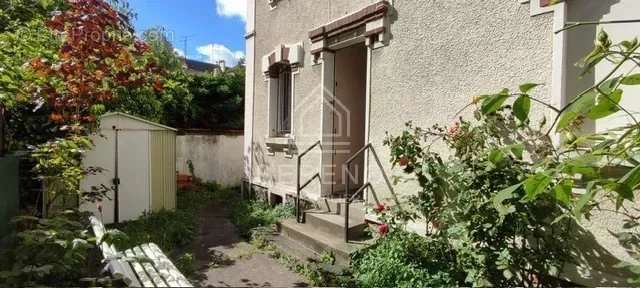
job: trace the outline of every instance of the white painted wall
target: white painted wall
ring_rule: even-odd
[[[614,43],[635,38],[640,36],[640,23],[627,23],[623,24],[592,25],[577,27],[567,32],[569,40],[567,47],[568,61],[567,68],[570,72],[567,80],[574,85],[568,86],[567,97],[571,98],[586,88],[590,87],[603,78],[614,68],[615,64],[605,61],[595,67],[594,73],[590,73],[578,79],[581,68],[575,66],[574,64],[587,54],[593,47],[593,41],[601,29],[607,32]],[[604,0],[598,1],[577,0],[568,2],[568,22],[621,20],[640,19],[640,1],[634,0]],[[601,131],[630,123],[630,118],[622,112],[589,124],[588,132]],[[634,86],[622,86],[625,92],[621,104],[637,117],[640,110],[640,103],[636,96],[640,94],[640,87]],[[615,76],[629,72],[635,65],[629,63],[623,66]],[[636,69],[636,73],[640,73],[640,71]]]
[[[605,200],[601,206],[602,211],[596,211],[590,219],[581,223],[584,229],[588,230],[589,234],[583,238],[574,241],[580,249],[578,255],[581,263],[577,266],[568,268],[565,272],[575,279],[580,278],[580,283],[590,286],[603,286],[624,285],[628,276],[625,269],[614,268],[621,260],[635,262],[632,256],[619,243],[612,233],[622,232],[623,217],[614,212],[616,206]],[[640,36],[640,23],[624,24],[588,25],[579,27],[563,32],[567,40],[566,45],[566,86],[564,104],[584,90],[591,87],[601,80],[614,68],[614,64],[604,61],[595,67],[594,72],[581,76],[583,69],[575,65],[593,49],[593,43],[600,29],[604,29],[614,43],[635,38]],[[567,22],[574,22],[640,19],[640,1],[634,0],[573,0],[567,2]],[[631,123],[626,114],[620,112],[609,117],[595,121],[587,121],[583,129],[585,133],[601,132],[612,128]],[[637,115],[640,110],[640,102],[637,98],[640,94],[640,87],[623,86],[624,93],[621,105]],[[626,65],[620,69],[616,76],[630,71],[631,65]]]
[[[176,157],[178,173],[189,175],[190,173],[187,161],[191,160],[194,166],[195,176],[205,181],[214,181],[224,186],[237,186],[241,184],[241,180],[244,174],[244,157],[243,153],[244,135],[231,134],[229,135],[181,135],[177,137]]]

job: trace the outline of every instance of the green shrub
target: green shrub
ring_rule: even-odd
[[[87,215],[73,211],[69,211],[55,215],[53,218],[43,219],[27,216],[16,218],[19,232],[15,236],[13,244],[5,255],[0,256],[0,281],[3,287],[46,286],[79,286],[79,279],[91,275],[97,275],[100,264],[96,261],[97,257],[91,254],[94,250],[94,241],[88,231]]]
[[[125,222],[117,224],[112,227],[126,233],[128,240],[123,243],[116,243],[119,249],[128,249],[135,246],[150,242],[155,243],[164,251],[171,251],[177,248],[183,247],[191,243],[195,236],[196,226],[196,220],[194,215],[181,210],[173,211],[162,210],[161,211],[143,215],[138,220]]]
[[[249,201],[233,201],[236,203],[231,207],[230,219],[237,228],[239,232],[242,236],[247,238],[251,236],[251,230],[258,227],[262,227],[272,225],[282,219],[293,217],[295,210],[291,205],[280,205],[272,206],[266,202],[255,200]]]
[[[374,245],[359,251],[353,256],[352,265],[353,275],[359,287],[449,287],[458,286],[464,279],[451,263],[455,263],[455,254],[451,253],[446,242],[426,239],[416,234],[398,230],[382,238]]]
[[[144,215],[137,220],[122,223],[112,226],[128,235],[128,242],[118,244],[119,248],[127,249],[137,245],[152,242],[157,244],[165,251],[172,251],[178,248],[183,248],[191,243],[195,236],[198,223],[197,215],[199,211],[212,203],[233,195],[237,189],[220,189],[216,183],[203,183],[192,189],[178,192],[177,199],[177,207],[175,211],[164,210]]]
[[[175,267],[185,275],[189,276],[190,275],[195,275],[197,272],[194,255],[191,253],[186,253],[174,260]]]

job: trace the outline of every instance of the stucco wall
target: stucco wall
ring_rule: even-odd
[[[239,186],[243,175],[243,152],[244,136],[237,134],[203,135],[178,135],[176,142],[176,165],[179,173],[189,175],[190,173],[187,161],[191,160],[193,164],[196,177],[200,178],[204,181],[214,181],[224,186]]]
[[[554,18],[563,19],[564,15],[551,13],[531,17],[529,4],[521,4],[517,1],[488,0],[456,1],[425,0],[421,1],[392,1],[390,40],[387,46],[371,51],[369,131],[368,137],[381,159],[387,175],[401,174],[390,170],[388,148],[381,145],[386,132],[397,135],[402,131],[405,122],[411,120],[418,126],[429,127],[436,123],[451,124],[457,119],[455,113],[475,96],[498,91],[503,88],[517,89],[518,85],[527,82],[544,83],[536,91],[535,97],[557,105],[564,101],[560,94],[570,97],[604,75],[612,66],[608,64],[597,66],[595,74],[577,80],[578,70],[572,65],[589,51],[597,30],[592,26],[566,32],[566,50],[554,50],[554,33]],[[255,82],[253,140],[253,183],[269,188],[274,192],[295,192],[295,160],[276,150],[272,155],[264,142],[268,132],[268,86],[260,67],[262,57],[281,44],[302,43],[305,51],[304,62],[294,81],[294,132],[298,150],[303,150],[321,138],[322,120],[322,65],[312,65],[308,31],[376,1],[331,0],[327,1],[280,1],[277,8],[271,10],[265,1],[256,1]],[[610,269],[617,261],[614,257],[630,259],[609,233],[610,227],[620,227],[620,218],[609,214],[595,214],[593,220],[584,225],[588,232],[575,234],[574,242],[583,244],[580,257],[589,264],[573,268],[571,279],[583,278],[580,283],[595,285],[615,285],[625,282],[621,274]],[[637,18],[640,0],[575,0],[568,3],[567,21],[627,19]],[[380,199],[389,202],[392,198],[374,161],[369,159],[369,176]],[[640,24],[606,25],[614,41],[637,36]],[[320,164],[320,154],[314,151],[302,162],[303,181],[318,171]],[[417,192],[416,185],[410,183],[394,186],[398,198]],[[533,103],[533,119],[539,119],[544,115],[551,119],[553,113]],[[619,122],[620,118],[590,124],[590,131],[600,130]],[[634,112],[640,109],[640,102],[625,100]],[[307,194],[320,195],[318,185],[307,188]],[[558,70],[566,72],[566,79],[562,78]],[[565,60],[551,63],[554,58]],[[420,231],[421,223],[413,227]],[[469,117],[471,109],[462,116]]]
[[[538,90],[541,98],[550,100],[549,91],[551,76],[553,15],[549,14],[531,17],[529,13],[529,5],[497,0],[477,1],[396,1],[392,10],[389,45],[372,51],[371,80],[371,100],[369,141],[374,144],[384,164],[388,163],[388,149],[381,145],[387,131],[397,134],[408,120],[425,127],[438,123],[451,123],[454,119],[454,113],[470,101],[473,96],[510,87],[515,88],[523,82],[535,82],[548,84]],[[322,65],[313,65],[309,51],[310,43],[308,31],[377,1],[333,1],[280,1],[276,9],[271,9],[266,2],[256,1],[256,34],[255,39],[256,67],[260,67],[261,59],[279,45],[302,42],[305,51],[304,62],[294,81],[294,133],[297,150],[304,150],[320,138],[322,119],[321,74]],[[276,149],[273,154],[269,153],[265,139],[268,134],[268,87],[261,69],[255,69],[253,183],[280,191],[295,192],[295,159]],[[317,172],[321,156],[314,150],[303,162],[302,169],[303,181]],[[376,183],[376,190],[384,198],[389,196],[378,171],[370,160],[370,179]],[[412,193],[416,189],[410,185],[395,188],[402,194]],[[319,185],[313,185],[304,192],[319,196]]]
[[[276,9],[271,9],[266,1],[256,1],[255,49],[256,53],[255,67],[260,67],[262,58],[280,45],[302,42],[305,51],[304,62],[295,77],[293,98],[294,112],[293,131],[296,149],[301,152],[321,138],[321,120],[319,116],[322,108],[321,65],[313,65],[309,52],[310,42],[307,35],[310,30],[341,16],[356,11],[368,4],[376,2],[371,0],[330,0],[326,1],[280,1]],[[268,134],[268,85],[260,68],[255,71],[255,81],[253,143],[253,183],[270,188],[276,193],[295,193],[296,173],[296,158],[288,157],[281,149],[277,148],[269,152],[265,140]],[[306,156],[302,164],[302,181],[304,182],[320,170],[320,153],[317,148]],[[310,185],[303,193],[312,199],[319,196],[320,187],[317,182]]]
[[[517,89],[518,85],[526,82],[545,83],[536,96],[550,100],[549,89],[551,82],[552,38],[553,19],[551,14],[530,17],[529,6],[510,1],[491,0],[487,1],[395,1],[396,20],[391,23],[392,38],[388,46],[372,51],[372,62],[370,139],[385,165],[388,161],[389,149],[381,145],[387,131],[397,135],[404,127],[405,122],[411,120],[418,126],[429,127],[437,123],[450,124],[457,120],[455,113],[471,101],[473,96],[499,91],[504,87]],[[376,181],[378,195],[389,191],[384,186],[377,168],[370,163],[370,179]],[[416,191],[414,184],[396,186],[398,194],[405,195]],[[534,113],[540,115],[544,110],[534,105]],[[469,117],[472,109],[462,115]],[[386,194],[378,196],[384,198],[390,195]],[[388,174],[395,173],[387,169]]]

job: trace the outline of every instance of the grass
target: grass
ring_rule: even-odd
[[[198,214],[200,210],[214,203],[226,201],[229,199],[238,197],[238,188],[222,188],[214,183],[200,183],[190,189],[179,191],[177,195],[177,209],[172,211],[164,210],[144,215],[137,220],[111,225],[109,229],[118,229],[127,235],[114,243],[119,249],[126,249],[146,243],[156,243],[172,260],[183,274],[190,278],[197,275],[194,263],[194,257],[189,248],[197,235],[198,227]]]
[[[249,200],[247,201],[234,201],[229,213],[230,220],[237,228],[241,236],[247,239],[250,238],[253,230],[260,227],[268,227],[275,224],[282,219],[294,217],[295,213],[294,207],[290,205],[280,205],[272,206],[265,202],[258,200]]]
[[[210,205],[218,205],[225,208],[231,222],[237,227],[239,234],[247,240],[251,239],[254,231],[261,229],[270,229],[277,221],[294,216],[295,212],[291,205],[278,205],[274,206],[259,200],[242,200],[238,188],[223,188],[214,183],[197,183],[194,187],[178,192],[177,199],[177,209],[173,211],[165,210],[147,214],[135,221],[126,222],[110,226],[109,229],[117,229],[123,232],[127,236],[114,243],[119,249],[126,249],[149,242],[156,243],[172,260],[183,274],[192,280],[200,276],[195,266],[194,259],[190,246],[197,235],[198,227],[198,215],[200,211]]]

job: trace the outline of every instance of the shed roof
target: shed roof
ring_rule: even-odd
[[[110,112],[101,116],[101,118],[107,118],[120,116],[124,117],[147,124],[153,126],[163,129],[170,130],[175,132],[179,131],[177,129],[164,125],[154,122],[138,117],[124,113],[120,112]]]

